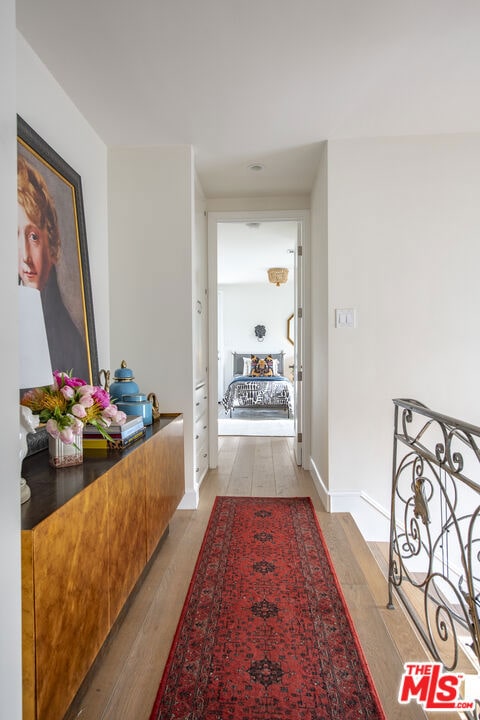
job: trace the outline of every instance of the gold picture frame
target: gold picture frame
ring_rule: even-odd
[[[289,342],[293,345],[294,345],[295,328],[294,317],[294,313],[293,313],[288,317],[287,322],[287,338]]]

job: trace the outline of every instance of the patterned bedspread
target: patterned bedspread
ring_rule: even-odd
[[[235,408],[282,408],[288,411],[288,416],[293,415],[293,385],[289,380],[282,376],[252,378],[251,376],[237,376],[230,383],[222,400],[226,413],[230,412],[230,416]]]

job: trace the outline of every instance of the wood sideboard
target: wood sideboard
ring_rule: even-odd
[[[61,720],[66,712],[124,605],[162,537],[184,493],[184,450],[183,415],[164,416],[147,430],[146,437],[123,451],[84,451],[84,464],[59,470],[49,467],[47,452],[43,451],[24,460],[22,473],[31,488],[32,496],[22,509],[23,720]]]

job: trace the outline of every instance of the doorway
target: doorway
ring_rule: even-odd
[[[218,435],[237,435],[294,436],[294,410],[295,404],[293,380],[294,354],[294,341],[288,337],[288,318],[293,315],[295,300],[294,290],[295,270],[294,256],[297,240],[297,222],[288,220],[256,222],[221,222],[217,224],[217,287],[218,291],[217,326],[219,396]],[[251,357],[256,357],[262,365],[258,372],[265,372],[268,376],[250,377],[257,372],[251,366]],[[272,358],[272,368],[262,361],[266,358]]]
[[[250,431],[229,434],[271,434],[266,428],[274,415],[282,415],[283,428],[273,434],[293,435],[297,464],[302,466],[306,436],[304,429],[305,401],[304,397],[306,377],[303,366],[304,349],[305,295],[303,268],[307,231],[308,211],[276,212],[208,213],[209,274],[209,387],[215,391],[209,393],[210,460],[211,467],[217,467],[219,420],[225,416],[221,395],[225,393],[234,374],[240,375],[242,359],[256,353],[260,359],[266,354],[276,354],[283,363],[282,374],[291,381],[294,406],[293,421],[286,408],[262,408],[254,407],[256,425]],[[288,270],[288,281],[277,286],[267,274],[269,267],[281,267]],[[232,413],[238,419],[248,419],[248,408],[238,407]],[[291,432],[287,427],[286,418],[290,421]]]

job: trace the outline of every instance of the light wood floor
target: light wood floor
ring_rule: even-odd
[[[404,661],[420,661],[424,655],[409,623],[400,609],[386,610],[387,586],[382,570],[348,514],[331,515],[324,512],[309,473],[294,465],[292,438],[244,437],[220,437],[218,470],[209,472],[201,487],[199,508],[195,511],[177,511],[170,525],[170,532],[121,623],[115,630],[89,678],[88,687],[80,692],[64,720],[148,720],[213,504],[216,495],[259,496],[311,496],[366,657],[388,720],[421,720],[426,716],[418,705],[399,706],[396,699]],[[456,714],[428,713],[429,720],[454,719]],[[381,557],[383,548],[371,548]]]

